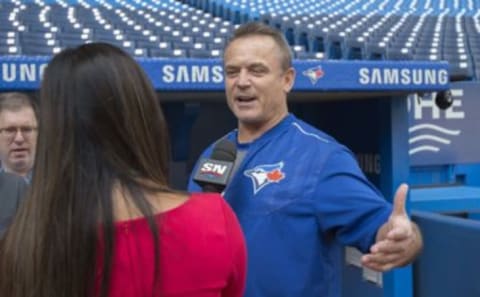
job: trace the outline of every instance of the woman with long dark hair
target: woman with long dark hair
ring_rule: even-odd
[[[218,194],[190,194],[174,191],[168,185],[169,148],[166,124],[155,93],[145,73],[131,57],[116,47],[101,43],[93,43],[65,50],[53,57],[45,71],[40,91],[39,133],[35,166],[31,188],[27,197],[0,245],[0,296],[18,297],[157,296],[243,296],[246,255],[244,241],[239,225],[232,211]]]

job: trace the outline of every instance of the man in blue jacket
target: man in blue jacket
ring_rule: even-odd
[[[250,23],[239,27],[227,45],[224,54],[224,67],[227,104],[238,120],[238,128],[224,136],[237,145],[236,169],[224,193],[225,198],[236,213],[244,231],[248,248],[248,265],[246,297],[280,297],[287,296],[318,297],[340,297],[340,267],[337,262],[341,244],[355,246],[365,253],[362,259],[363,265],[380,272],[410,263],[422,248],[422,238],[416,225],[410,221],[405,210],[405,201],[408,188],[405,184],[399,187],[392,207],[362,173],[351,152],[328,135],[289,114],[287,106],[287,96],[293,85],[295,76],[289,47],[281,33],[261,23]],[[190,178],[189,191],[200,191],[200,186]],[[203,157],[209,157],[212,151],[213,144],[203,152]]]

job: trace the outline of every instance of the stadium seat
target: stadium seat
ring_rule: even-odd
[[[384,44],[382,47],[381,43],[373,44],[370,43],[366,45],[365,50],[365,59],[370,60],[381,60],[386,59],[386,54],[387,50]]]
[[[156,48],[153,48],[149,49],[149,56],[154,57],[174,58],[183,57],[187,57],[187,53],[184,51],[186,50],[174,49]]]

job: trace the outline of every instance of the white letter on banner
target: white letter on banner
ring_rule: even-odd
[[[46,64],[41,64],[39,68],[39,73],[40,79],[43,79],[43,74],[45,70],[48,65],[49,64],[44,63]]]
[[[423,80],[422,75],[423,74],[421,69],[414,69],[412,70],[413,74],[413,83],[414,85],[418,85],[422,84]]]
[[[440,117],[440,111],[438,107],[436,105],[433,99],[434,98],[435,98],[436,93],[433,93],[428,101],[425,97],[420,100],[416,100],[412,102],[414,102],[414,119],[418,120],[423,118],[423,109],[431,109],[432,115],[432,119],[439,119]]]
[[[9,64],[3,63],[2,66],[2,77],[3,81],[10,82],[14,81],[16,78],[16,65],[14,64]]]
[[[170,83],[174,82],[174,69],[173,65],[165,65],[162,69],[163,74],[162,79],[165,83]]]
[[[369,69],[367,68],[361,68],[359,71],[360,78],[359,81],[360,84],[368,84],[369,82]]]
[[[385,82],[387,84],[398,84],[399,80],[398,71],[398,69],[386,69],[384,70]]]
[[[453,99],[454,98],[452,106],[445,111],[445,117],[448,119],[465,119],[465,112],[460,110],[458,111],[453,110],[457,107],[461,107],[462,106],[462,102],[461,97],[463,97],[464,93],[463,89],[453,89],[451,90],[452,94]]]
[[[20,71],[20,81],[35,81],[36,79],[36,65],[34,64],[22,64],[21,63],[19,73]]]
[[[382,74],[380,70],[381,69],[375,68],[373,70],[372,68],[371,82],[369,83],[374,84],[382,84]]]
[[[410,73],[410,69],[401,69],[401,83],[404,85],[409,85],[411,82]]]
[[[192,82],[200,82],[207,83],[210,81],[209,76],[209,66],[199,66],[195,65],[193,66],[192,67]]]
[[[216,83],[221,83],[223,80],[223,70],[222,66],[215,66],[212,68],[213,76],[213,82]]]
[[[428,69],[426,70],[425,71],[425,84],[436,84],[436,77],[437,71],[434,69]]]
[[[443,69],[439,71],[439,83],[443,85],[447,84],[449,80],[448,74],[447,70]]]
[[[191,81],[190,80],[188,69],[189,71],[188,66],[184,65],[182,65],[178,67],[178,69],[176,81],[178,83],[183,82],[187,83]]]

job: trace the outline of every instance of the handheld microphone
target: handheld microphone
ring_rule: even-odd
[[[210,158],[203,158],[201,159],[194,175],[193,180],[199,184],[202,188],[203,192],[213,192],[222,193],[226,186],[231,173],[232,172],[236,156],[236,148],[235,144],[224,138],[215,144]]]

